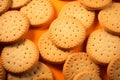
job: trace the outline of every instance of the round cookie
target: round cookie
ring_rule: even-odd
[[[12,1],[10,0],[0,0],[0,15],[6,11],[10,8],[11,4]]]
[[[54,8],[52,4],[49,0],[33,0],[25,6],[20,9],[20,11],[24,13],[25,15],[26,13],[26,15],[29,19],[32,26],[32,27],[36,27],[47,26],[51,23],[55,16],[55,12]]]
[[[57,63],[55,64],[63,63],[64,63],[64,62],[67,58],[69,54],[69,52],[65,51],[64,51],[61,49],[60,49],[53,44],[49,38],[49,34],[50,33],[46,32],[45,33],[44,32],[40,38],[39,37],[38,45],[39,51],[42,58],[47,61],[51,63]]]
[[[118,3],[112,2],[114,3],[110,6],[104,9],[99,12],[98,17],[100,23],[105,29],[107,31],[111,33],[116,35],[120,35],[120,21],[119,23],[120,19],[120,3]]]
[[[19,11],[13,10],[14,11],[9,11],[0,16],[0,43],[9,43],[17,41],[23,37],[23,35],[27,33],[29,28],[29,21],[27,17]]]
[[[80,72],[89,71],[91,71],[97,74],[98,76],[100,71],[98,64],[97,66],[89,57],[86,53],[73,53],[75,54],[71,54],[67,59],[63,67],[63,74],[65,78],[65,80],[73,80],[73,79],[75,76],[76,75]]]
[[[92,60],[99,64],[104,65],[108,64],[111,60],[112,58],[118,55],[120,55],[120,37],[118,36],[113,35],[109,33],[102,29],[98,29],[100,30],[97,30],[91,33],[88,39],[87,43],[86,50],[88,54]]]
[[[18,9],[24,6],[32,0],[12,0],[12,3],[11,8],[14,9]]]
[[[103,9],[108,6],[112,3],[112,0],[79,0],[81,4],[82,4],[89,10],[99,10]]]
[[[50,38],[53,43],[54,44],[59,47],[62,48],[69,49],[67,48],[72,48],[78,45],[81,45],[82,44],[84,40],[86,35],[86,31],[84,27],[81,23],[80,21],[73,17],[70,17],[66,16],[64,17],[60,17],[54,20],[51,24],[49,28],[49,34]]]
[[[109,64],[107,68],[107,73],[109,80],[119,80],[120,78],[120,55],[119,55],[115,57],[114,57]]]
[[[14,44],[9,45],[4,47],[1,54],[1,58],[3,67],[8,71],[12,73],[21,73],[29,70],[34,67],[34,65],[38,62],[39,56],[39,52],[35,44],[31,41],[27,39],[23,39],[18,42]]]
[[[0,80],[5,80],[6,76],[6,72],[3,67],[1,63],[0,64]]]
[[[90,72],[86,71],[84,72],[80,72],[76,75],[75,76],[73,79],[74,80],[102,80],[99,75],[98,75],[95,73],[91,71]]]
[[[36,66],[31,70],[25,73],[18,75],[13,74],[9,73],[8,74],[7,80],[54,80],[53,77],[53,75],[51,71],[46,64],[42,63],[43,62],[38,62]]]
[[[81,23],[86,27],[84,28],[88,29],[93,25],[95,17],[95,12],[91,11],[89,11],[81,4],[77,1],[74,1],[67,3],[61,10],[58,16],[58,17],[65,16],[72,16],[76,18],[81,21]]]

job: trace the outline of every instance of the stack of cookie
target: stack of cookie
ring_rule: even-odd
[[[37,47],[34,42],[28,39],[24,38],[24,35],[28,32],[30,27],[49,27],[47,26],[51,23],[55,16],[55,11],[53,6],[49,0],[9,0],[1,0],[0,3],[0,42],[0,46],[4,45],[3,46],[3,48],[1,52],[0,75],[0,80],[34,80],[53,80],[53,75],[51,71],[46,64],[45,64],[40,61],[39,60],[39,51]],[[7,76],[6,74],[7,72]]]
[[[57,65],[62,65],[62,72],[65,80],[102,80],[100,66],[107,66],[107,75],[110,80],[120,80],[120,65],[119,67],[120,59],[120,22],[119,24],[120,18],[120,3],[115,2],[111,0],[84,0],[72,1],[68,2],[65,6],[64,5],[57,16],[55,10],[55,9],[51,1],[47,0],[1,0],[0,3],[0,46],[3,46],[1,51],[0,70],[0,80],[54,80],[54,76],[51,70],[46,64]],[[48,30],[42,34],[38,39],[37,46],[33,41],[29,39],[25,38],[26,32],[27,34],[31,27],[32,30],[33,28],[37,29],[41,27]],[[93,30],[90,34],[89,32],[94,26],[97,19],[101,27],[99,30]],[[81,46],[86,48],[80,51],[79,50],[75,52],[74,49],[79,48]],[[39,61],[42,59],[44,61]]]

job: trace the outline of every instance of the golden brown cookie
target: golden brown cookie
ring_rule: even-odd
[[[14,44],[9,45],[4,47],[1,54],[1,58],[3,67],[8,71],[12,73],[21,73],[29,70],[34,67],[35,64],[37,64],[39,57],[39,52],[35,44],[31,41],[27,39],[23,39],[18,42]]]

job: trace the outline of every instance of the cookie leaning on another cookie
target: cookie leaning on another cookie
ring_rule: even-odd
[[[99,66],[94,63],[89,57],[87,54],[88,53],[84,53],[83,52],[79,53],[75,53],[70,55],[67,59],[63,67],[63,74],[65,78],[65,80],[73,80],[73,79],[75,76],[76,75],[80,72],[88,71],[92,71],[94,73],[98,75],[101,73],[99,73],[100,71]]]
[[[97,64],[106,65],[110,62],[112,58],[118,55],[120,55],[120,37],[118,36],[113,35],[109,33],[102,29],[98,29],[100,30],[97,30],[91,33],[88,39],[87,43],[86,50],[91,59],[97,63]]]
[[[38,62],[39,56],[39,52],[35,44],[31,41],[27,39],[23,39],[14,44],[9,45],[4,47],[1,54],[1,58],[3,67],[8,71],[12,73],[22,73],[29,70],[34,67],[34,65]]]
[[[84,5],[88,10],[99,10],[103,9],[108,6],[112,3],[112,0],[77,0],[81,2],[80,3]]]
[[[24,13],[29,19],[32,26],[33,27],[39,27],[43,26],[48,27],[48,26],[52,21],[55,17],[55,11],[53,6],[51,2],[49,1],[51,0],[33,0],[25,6],[20,9],[20,11]]]
[[[86,34],[86,30],[85,28],[80,21],[73,17],[70,17],[67,16],[63,17],[59,17],[54,20],[51,24],[49,28],[49,37],[50,39],[53,43],[54,44],[59,47],[62,48],[68,49],[71,48],[75,47],[82,44],[85,38]]]
[[[109,64],[107,68],[107,73],[109,80],[119,80],[120,78],[120,55],[119,55],[115,57],[114,57]]]
[[[11,10],[12,9],[18,9],[24,6],[32,0],[12,0]]]
[[[99,75],[98,75],[95,73],[91,71],[87,72],[89,71],[84,71],[86,72],[80,72],[76,75],[75,76],[73,79],[74,80],[102,80]]]
[[[95,12],[91,11],[89,11],[81,4],[77,1],[73,1],[68,3],[61,9],[61,10],[58,16],[59,17],[63,16],[61,17],[66,16],[71,16],[76,18],[81,21],[81,23],[86,27],[84,28],[88,29],[93,25],[95,17]]]
[[[98,17],[100,23],[105,29],[107,31],[111,33],[116,35],[120,35],[120,3],[118,3],[112,2],[114,3],[110,6],[104,9],[99,12]]]
[[[46,64],[42,63],[43,62],[38,62],[36,66],[34,68],[27,72],[19,75],[17,75],[9,73],[8,74],[7,80],[54,80],[53,75],[51,71]]]
[[[13,0],[0,0],[0,16],[2,14],[10,8],[12,1]]]
[[[64,51],[61,49],[60,49],[54,45],[51,41],[49,37],[49,33],[48,32],[44,32],[46,33],[43,33],[41,37],[39,38],[38,45],[39,51],[42,58],[48,62],[57,64],[64,63],[68,56],[69,54],[70,56],[70,53],[66,51]]]
[[[29,22],[28,18],[22,13],[21,12],[16,10],[12,10],[12,11],[5,12],[4,14],[0,16],[0,43],[12,43],[17,41],[23,37],[25,33],[26,34],[28,32],[30,23]]]

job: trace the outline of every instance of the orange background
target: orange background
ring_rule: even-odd
[[[43,33],[49,29],[47,28],[39,27],[41,28],[30,28],[29,32],[25,35],[25,37],[33,41],[37,45],[38,40],[42,33]],[[63,77],[62,70],[63,64],[59,65],[56,65],[50,64],[46,62],[41,59],[39,60],[42,62],[43,62],[48,65],[52,72],[53,72],[53,77],[54,75],[55,80],[64,80],[64,75]],[[101,26],[99,24],[97,19],[96,19],[94,25],[87,31],[86,39],[82,46],[78,46],[74,49],[72,51],[74,52],[85,51],[85,47],[87,39],[90,33],[95,30],[99,28],[101,28]],[[50,0],[52,3],[55,9],[56,13],[57,16],[59,13],[59,12],[64,5],[69,2],[73,0],[66,0],[68,1],[62,0]],[[108,80],[106,76],[106,67],[108,66],[103,66],[105,67],[100,67],[101,69],[101,75],[100,75],[102,79],[103,80]],[[97,13],[99,12],[96,12],[96,18],[97,18]]]

